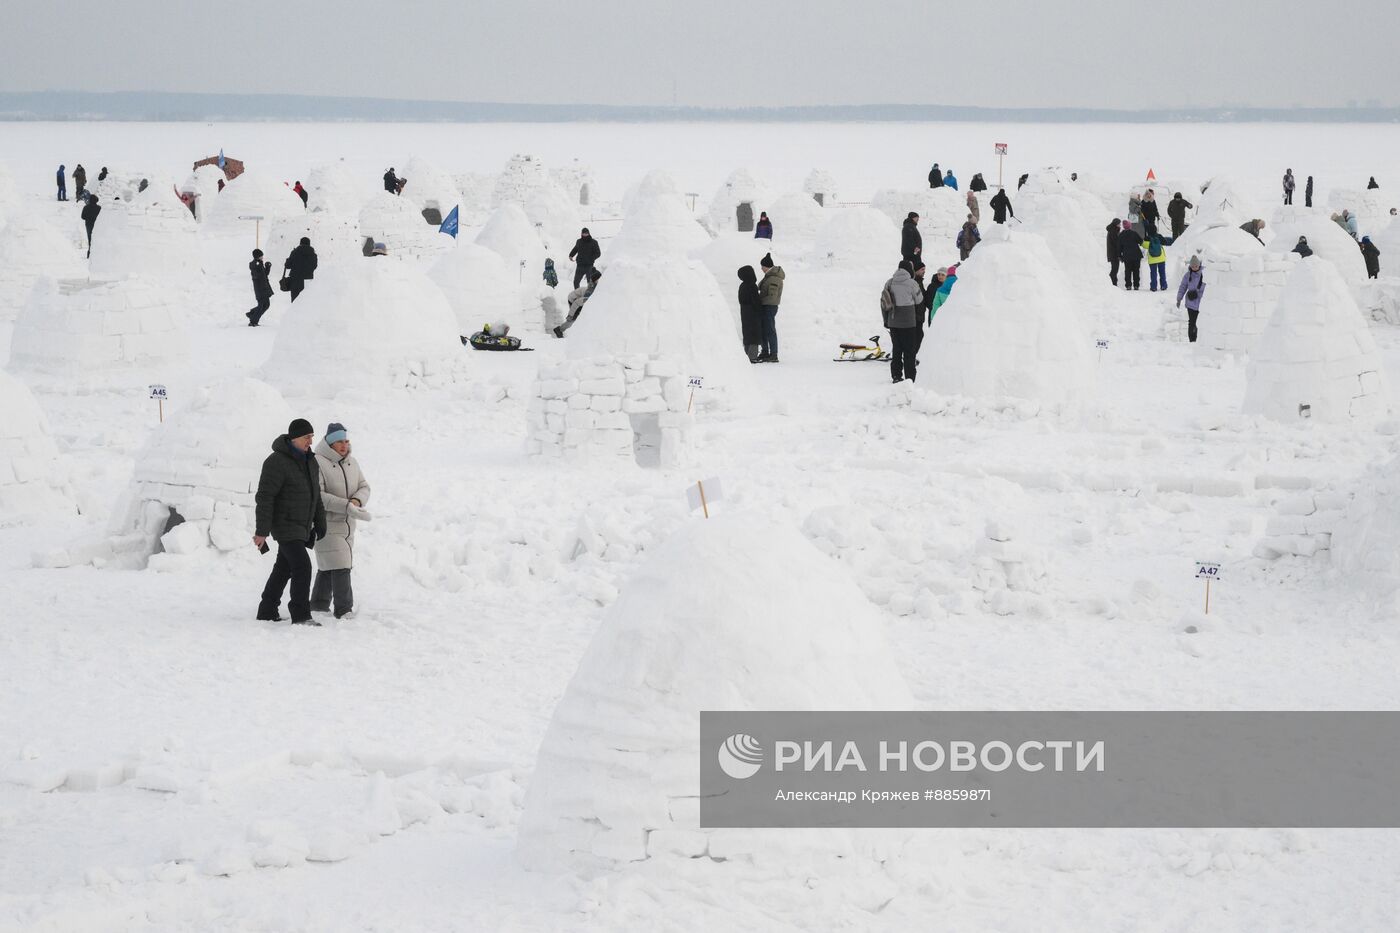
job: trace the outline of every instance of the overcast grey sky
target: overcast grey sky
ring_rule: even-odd
[[[1351,101],[1396,104],[1400,59],[1394,52],[1400,9],[1396,0],[1353,0],[1349,2],[1153,0],[772,0],[567,0],[241,0],[228,4],[180,0],[72,0],[56,5],[29,0],[0,0],[0,90],[142,90],[330,95],[525,103],[669,104],[709,106],[916,103],[1004,107],[1343,106]]]

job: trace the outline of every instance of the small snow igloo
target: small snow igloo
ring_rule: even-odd
[[[150,278],[132,277],[113,282],[41,279],[15,325],[11,342],[10,368],[82,384],[114,373],[141,370],[155,376],[161,367],[185,365],[188,361],[188,342],[180,296]]]
[[[326,212],[344,215],[357,215],[372,192],[383,189],[373,183],[379,179],[367,179],[356,174],[342,160],[313,167],[303,183],[308,193],[307,208],[313,212]]]
[[[1293,257],[1286,253],[1267,252],[1259,241],[1230,222],[1197,220],[1170,249],[1168,263],[1172,270],[1167,284],[1172,295],[1193,254],[1200,256],[1207,289],[1203,299],[1195,352],[1205,354],[1246,353],[1269,321],[1287,281]],[[1163,330],[1167,340],[1186,341],[1187,313],[1172,303],[1165,307]]]
[[[852,270],[861,268],[893,271],[900,259],[900,231],[885,213],[871,207],[851,207],[829,211],[827,220],[817,233],[809,260],[813,266]]]
[[[1314,255],[1332,264],[1355,296],[1360,294],[1367,281],[1365,263],[1356,241],[1325,215],[1297,206],[1283,206],[1276,212],[1272,221],[1273,236],[1266,247],[1269,252],[1286,256],[1294,250],[1300,236],[1305,236]]]
[[[529,154],[515,154],[508,162],[496,179],[491,198],[491,207],[496,208],[512,203],[523,207],[538,190],[549,187],[551,183],[549,174],[543,162]]]
[[[522,291],[516,272],[495,252],[471,242],[461,242],[436,260],[427,275],[442,291],[453,310],[460,334],[470,335],[489,322],[502,321],[515,326],[522,322]]]
[[[925,261],[933,261],[932,251],[946,245],[952,261],[956,259],[955,238],[970,213],[965,194],[946,187],[935,189],[926,188],[908,191],[885,189],[875,192],[869,205],[885,215],[899,228],[912,210],[920,215],[919,229],[924,243],[924,251],[930,254]],[[899,259],[899,240],[894,241],[894,261]]]
[[[440,232],[438,228],[425,223],[420,209],[414,201],[381,190],[372,194],[367,200],[359,215],[359,231],[362,255],[372,257],[376,243],[384,244],[388,257],[409,261],[428,261],[450,249],[454,241],[451,236]]]
[[[412,157],[397,174],[406,180],[401,197],[416,205],[420,215],[420,222],[435,228],[439,227],[450,211],[460,203],[460,194],[452,177],[434,164],[418,157]]]
[[[313,282],[322,281],[332,269],[364,261],[358,223],[354,217],[326,211],[309,211],[300,216],[278,221],[266,232],[264,245],[265,259],[273,263],[275,273],[280,274],[280,265],[299,244],[302,237],[309,238],[318,256],[318,277]]]
[[[574,159],[568,165],[550,170],[549,175],[554,184],[569,196],[572,204],[579,206],[590,206],[598,200],[598,194],[591,169]]]
[[[994,399],[1013,398],[1056,404],[1076,400],[1090,393],[1094,383],[1094,365],[1090,357],[1090,341],[1071,301],[1074,294],[1040,238],[1024,232],[1011,233],[995,226],[960,268],[957,286],[929,326],[920,367],[921,384],[941,393]]]
[[[172,288],[188,290],[201,285],[202,270],[197,223],[169,187],[156,183],[130,201],[107,203],[93,231],[89,270],[93,279],[114,280],[141,274]]]
[[[263,230],[278,221],[300,216],[307,208],[288,183],[251,171],[244,173],[226,184],[223,190],[211,197],[206,194],[200,196],[198,210],[206,235],[225,237],[247,236],[254,233],[260,223]]]
[[[1290,423],[1304,417],[1334,423],[1384,415],[1389,408],[1389,394],[1380,357],[1367,325],[1342,278],[1332,264],[1312,256],[1297,264],[1264,331],[1257,337],[1250,352],[1243,412]]]
[[[476,244],[496,252],[516,271],[518,282],[537,281],[542,274],[547,253],[538,231],[519,204],[508,201],[496,209],[476,237]]]
[[[836,183],[834,177],[824,170],[813,169],[806,178],[803,185],[803,192],[812,198],[818,205],[828,208],[837,206]]]
[[[82,256],[71,241],[36,212],[16,212],[9,215],[8,221],[0,232],[0,322],[14,322],[28,301],[36,283],[42,278],[61,280],[82,278],[86,273]]]
[[[767,212],[774,229],[774,238],[780,242],[789,243],[794,240],[811,241],[826,220],[826,213],[820,204],[807,195],[799,192],[791,192],[779,196],[769,205]]]
[[[717,234],[724,231],[753,232],[761,212],[765,212],[773,199],[773,191],[748,169],[741,168],[734,171],[715,194],[711,201],[703,222],[710,234]]]
[[[388,388],[409,388],[454,382],[463,377],[466,360],[455,316],[445,297],[426,275],[404,264],[368,261],[346,267],[334,277],[318,278],[309,284],[279,328],[269,357],[259,375],[290,398],[333,398],[345,390],[379,391]]]
[[[567,254],[584,225],[571,199],[562,190],[552,185],[536,190],[523,206],[527,219],[537,231],[549,255],[559,266],[567,263]]]
[[[699,772],[696,743],[700,710],[895,710],[912,708],[913,701],[885,638],[879,614],[840,567],[795,531],[733,516],[692,521],[660,546],[632,576],[598,628],[555,710],[541,746],[527,793],[518,835],[516,855],[528,869],[592,874],[651,859],[744,859],[784,876],[802,877],[817,862],[876,860],[873,852],[889,838],[880,832],[702,829],[699,824]]]
[[[1020,198],[1021,210],[1016,216],[1023,220],[1025,230],[1042,237],[1064,272],[1075,282],[1100,281],[1105,261],[1103,224],[1099,224],[1097,233],[1085,213],[1080,199],[1051,189]]]
[[[0,419],[0,527],[62,512],[71,515],[77,513],[67,483],[67,473],[51,435],[46,418],[28,387],[4,370],[0,368],[0,409],[4,414]]]
[[[269,455],[271,442],[283,433],[294,415],[280,394],[267,383],[239,377],[200,389],[188,404],[177,408],[156,431],[137,458],[131,488],[123,507],[113,511],[109,559],[115,559],[118,566],[146,566],[148,559],[158,564],[211,552],[229,552],[249,547],[255,524],[255,494],[263,460]]]
[[[711,243],[711,237],[687,208],[665,173],[653,172],[631,194],[622,226],[617,235],[605,245],[600,263],[605,268],[614,261],[627,258],[653,258],[668,254],[672,256],[687,256]]]

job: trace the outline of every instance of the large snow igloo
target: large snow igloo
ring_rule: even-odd
[[[1075,400],[1091,392],[1095,379],[1089,339],[1071,301],[1074,294],[1042,240],[1033,234],[993,228],[960,268],[958,283],[930,325],[922,352],[920,384],[944,394],[994,399],[1015,398],[1054,404]]]
[[[223,190],[211,197],[206,194],[200,196],[199,212],[205,234],[220,237],[244,237],[254,233],[258,225],[265,229],[277,221],[300,216],[307,208],[287,183],[250,170],[226,184]],[[261,221],[250,219],[259,216]]]
[[[279,328],[269,357],[258,375],[291,398],[333,398],[346,389],[374,391],[390,388],[408,388],[447,384],[465,377],[466,360],[456,320],[447,299],[426,275],[406,265],[368,261],[347,267],[335,276],[311,281]]]
[[[225,553],[249,547],[254,528],[255,493],[263,460],[269,455],[271,442],[283,433],[294,415],[280,394],[265,382],[239,377],[199,390],[189,403],[176,409],[156,431],[138,456],[130,489],[122,508],[114,509],[110,529],[110,555],[121,566],[145,566],[154,555],[165,555],[156,564],[216,551]]]
[[[486,323],[502,321],[514,327],[521,324],[525,314],[522,305],[522,289],[516,273],[496,252],[474,243],[463,241],[442,255],[429,270],[428,275],[444,294],[454,313],[460,333],[468,335],[478,330]]]
[[[1197,220],[1170,249],[1168,289],[1173,298],[1192,254],[1200,256],[1207,289],[1202,301],[1195,352],[1205,354],[1240,354],[1248,351],[1266,326],[1283,291],[1295,256],[1285,253],[1267,252],[1261,243],[1232,222]],[[1165,305],[1162,331],[1168,340],[1186,341],[1187,315],[1172,303]]]
[[[141,369],[152,375],[163,366],[184,366],[188,361],[188,341],[180,295],[152,279],[132,276],[115,282],[40,280],[15,325],[11,341],[10,367],[15,370],[61,378],[80,384],[115,373]]]
[[[116,280],[132,275],[143,275],[175,289],[192,290],[202,284],[202,270],[197,223],[171,189],[163,184],[154,184],[130,202],[110,202],[105,205],[93,232],[89,270],[93,279]]]
[[[15,211],[0,232],[0,322],[14,321],[28,301],[37,282],[44,278],[62,280],[82,278],[86,273],[82,256],[74,244],[53,225],[36,213]]]
[[[774,196],[771,188],[759,179],[748,169],[741,168],[735,170],[722,185],[711,200],[703,222],[710,234],[732,231],[752,233],[761,213],[766,211]]]
[[[359,214],[359,232],[361,240],[361,251],[364,256],[371,256],[377,243],[384,244],[387,256],[394,259],[413,261],[430,261],[451,248],[454,241],[451,236],[440,232],[439,228],[425,223],[419,207],[411,200],[381,190],[372,194],[366,201]]]
[[[76,511],[67,483],[67,474],[43,412],[27,386],[4,370],[0,369],[0,439],[0,527],[62,512],[71,515]]]
[[[1243,411],[1290,423],[1304,416],[1327,422],[1341,422],[1385,415],[1389,406],[1389,393],[1380,357],[1368,326],[1337,269],[1328,261],[1313,257],[1298,262],[1270,320],[1250,351]]]
[[[695,744],[701,710],[895,710],[912,708],[913,701],[887,643],[878,613],[843,571],[794,530],[723,516],[691,522],[659,547],[635,573],[606,614],[556,708],[538,754],[519,829],[516,855],[527,868],[591,874],[650,859],[744,859],[787,877],[802,877],[815,863],[874,860],[873,852],[891,837],[881,832],[702,829],[699,824],[699,776]]]

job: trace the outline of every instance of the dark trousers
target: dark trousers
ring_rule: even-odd
[[[66,186],[62,185],[58,185],[57,200],[62,201],[68,200],[67,195]]]
[[[257,298],[257,305],[247,313],[251,323],[255,325],[259,322],[261,317],[270,309],[270,295],[260,295],[255,297]]]
[[[1165,272],[1166,265],[1164,261],[1163,263],[1149,263],[1149,273],[1151,290],[1155,291],[1159,289],[1166,290],[1167,284]]]
[[[1186,224],[1182,221],[1172,220],[1172,235],[1173,239],[1181,237],[1186,229]]]
[[[87,256],[90,258],[92,235],[94,225],[90,223],[85,224],[88,243]]]
[[[1141,259],[1136,261],[1126,258],[1123,262],[1123,272],[1125,289],[1131,289],[1135,290],[1140,288],[1140,273]]]
[[[310,610],[322,612],[330,611],[333,603],[335,617],[340,618],[353,609],[353,593],[351,583],[351,569],[342,569],[316,572],[310,599]]]
[[[1187,308],[1188,320],[1188,341],[1194,343],[1197,339],[1197,318],[1200,310]]]
[[[309,593],[312,576],[312,566],[307,541],[279,541],[275,563],[261,595],[257,619],[271,621],[277,618],[284,590],[290,580],[288,607],[292,621],[310,620]]]
[[[581,264],[576,267],[573,280],[573,288],[577,289],[585,276],[594,268],[591,263],[586,265]]]
[[[917,326],[905,328],[891,328],[891,374],[894,382],[906,378],[912,381],[916,379],[917,357],[923,338],[923,329]]]
[[[1308,209],[1312,207],[1312,195],[1310,192],[1305,195],[1305,205]]]
[[[778,305],[762,305],[763,317],[762,321],[763,329],[763,341],[761,345],[761,355],[767,358],[778,358],[778,344],[776,326],[776,318],[778,311]]]
[[[298,278],[289,278],[289,284],[290,300],[295,301],[297,297],[301,294],[304,288],[305,280]]]
[[[1118,283],[1118,276],[1120,265],[1120,260],[1118,257],[1114,257],[1109,260],[1110,264],[1110,282],[1116,287]]]
[[[1284,205],[1292,205],[1293,201],[1293,194],[1292,190],[1284,190]]]

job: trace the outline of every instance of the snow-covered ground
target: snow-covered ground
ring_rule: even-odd
[[[727,518],[795,529],[876,607],[915,703],[930,709],[1397,709],[1395,579],[1360,574],[1318,544],[1364,546],[1346,505],[1400,449],[1400,424],[1387,412],[1277,422],[1244,413],[1249,359],[1167,338],[1169,296],[1116,291],[1018,228],[999,244],[983,201],[984,242],[962,272],[997,269],[998,283],[962,283],[981,313],[1075,332],[1074,392],[1029,399],[939,396],[933,366],[1037,367],[994,346],[940,357],[930,327],[919,388],[891,384],[883,363],[831,363],[838,342],[879,333],[877,294],[899,255],[892,223],[886,264],[848,266],[816,240],[776,236],[771,249],[788,276],[779,321],[783,363],[744,368],[754,383],[740,402],[698,407],[683,468],[527,455],[537,369],[564,362],[567,342],[518,326],[531,354],[476,353],[420,371],[394,371],[417,332],[439,334],[448,312],[434,294],[384,316],[395,340],[383,341],[365,307],[348,314],[373,352],[338,334],[330,361],[278,338],[317,333],[297,311],[335,320],[310,294],[356,255],[326,260],[296,307],[278,293],[261,329],[246,328],[248,235],[199,230],[201,267],[165,289],[190,348],[185,359],[131,352],[69,372],[10,361],[11,333],[41,312],[80,318],[74,296],[26,305],[36,275],[82,263],[75,205],[51,202],[52,170],[61,162],[178,182],[219,147],[270,179],[293,181],[339,160],[367,199],[386,167],[426,159],[453,177],[498,173],[514,153],[591,168],[599,197],[577,214],[601,233],[605,264],[625,196],[651,169],[666,169],[702,217],[725,179],[744,166],[780,195],[798,191],[813,168],[830,173],[842,202],[866,203],[877,190],[923,191],[930,162],[995,180],[994,141],[1011,143],[1007,179],[1051,165],[1080,173],[1084,229],[1059,228],[1046,209],[1031,226],[1102,249],[1103,229],[1150,167],[1198,203],[1200,182],[1229,174],[1240,212],[1272,220],[1283,168],[1316,177],[1320,217],[1332,192],[1400,183],[1396,126],[582,126],[143,125],[4,125],[0,208],[0,285],[0,365],[37,399],[60,457],[45,464],[46,498],[16,493],[0,524],[0,930],[391,930],[724,929],[1391,930],[1400,860],[1394,831],[943,830],[914,832],[873,871],[814,862],[796,875],[759,860],[657,857],[591,876],[528,871],[516,859],[516,835],[537,754],[553,713],[602,619],[657,547],[691,521],[684,489],[699,478],[722,477]],[[159,422],[147,385],[166,385],[169,428],[204,445],[245,440],[247,418],[229,417],[228,435],[177,420],[202,388],[243,376],[269,381],[321,434],[329,420],[346,423],[375,496],[356,542],[356,617],[308,630],[252,620],[269,561],[251,548],[159,555],[139,571],[109,548]],[[16,217],[43,219],[71,243],[72,257],[35,256],[26,275],[23,244],[2,243]],[[1400,331],[1362,309],[1386,382],[1400,385]],[[396,261],[393,274],[431,291],[433,252]],[[1195,560],[1220,561],[1225,574],[1203,618]],[[539,270],[525,270],[505,303],[531,301]],[[942,264],[957,258],[951,242],[927,239],[924,255]],[[257,462],[281,425],[238,455]],[[738,281],[720,269],[717,285],[728,300]],[[988,522],[1012,545],[988,548]],[[1069,291],[1039,300],[1038,280]],[[938,315],[955,322],[958,290]]]

